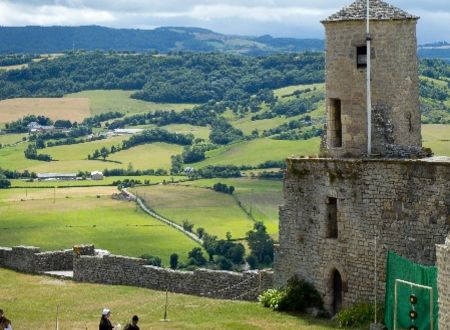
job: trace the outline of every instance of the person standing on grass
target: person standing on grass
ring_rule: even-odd
[[[104,308],[102,312],[102,314],[99,326],[99,330],[113,330],[114,328],[111,323],[109,319],[111,313],[109,309],[105,308]]]
[[[0,330],[12,330],[12,328],[11,321],[7,319],[4,315],[4,313],[2,309],[0,309]]]
[[[125,330],[140,330],[140,329],[137,324],[139,320],[138,316],[136,315],[135,314],[132,318],[131,323],[127,324],[124,329]]]

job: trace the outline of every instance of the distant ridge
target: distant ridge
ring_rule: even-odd
[[[36,26],[27,26],[25,27],[0,27],[0,53],[53,53],[69,51],[74,48],[78,50],[129,51],[141,52],[146,51],[156,51],[165,53],[171,51],[220,52],[229,52],[253,55],[261,55],[270,53],[283,52],[323,51],[325,41],[317,39],[274,38],[268,35],[256,37],[223,35],[206,29],[192,27],[163,27],[152,30],[126,29],[115,29],[98,26],[65,27],[61,26],[46,27]]]

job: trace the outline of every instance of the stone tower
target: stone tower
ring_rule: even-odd
[[[372,42],[371,50],[372,76],[372,154],[393,157],[415,154],[421,149],[421,133],[419,97],[419,87],[416,32],[417,17],[379,0],[370,0],[370,34]],[[358,0],[322,22],[326,31],[326,50],[327,132],[327,143],[328,155],[334,157],[361,157],[367,154],[366,57],[367,52],[366,41],[366,0]]]
[[[450,229],[450,158],[444,157],[424,158],[421,146],[418,82],[415,29],[418,18],[378,0],[371,0],[372,74],[373,110],[373,152],[367,158],[366,73],[365,24],[366,0],[359,0],[324,21],[327,37],[327,53],[326,58],[328,131],[325,152],[332,158],[289,158],[284,181],[284,205],[280,207],[279,242],[275,249],[274,273],[276,286],[282,286],[294,275],[313,284],[322,295],[326,309],[332,314],[358,301],[373,301],[376,296],[383,301],[386,275],[385,263],[387,252],[392,251],[419,264],[434,265],[436,261],[435,244],[443,244]],[[375,250],[375,236],[378,244]]]

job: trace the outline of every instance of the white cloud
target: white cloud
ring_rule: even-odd
[[[306,37],[323,38],[323,29],[319,21],[354,0],[192,0],[4,0],[0,0],[0,25],[84,25],[93,24],[124,28],[147,28],[157,26],[196,26],[212,29],[219,32],[249,35],[260,34],[271,34],[277,36]],[[418,32],[420,42],[450,39],[450,0],[386,0],[393,5],[397,6],[421,17]]]

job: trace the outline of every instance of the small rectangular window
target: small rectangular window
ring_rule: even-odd
[[[360,68],[366,68],[367,66],[367,47],[365,46],[359,46],[361,47],[357,47],[357,67]]]
[[[331,136],[331,147],[336,148],[340,148],[343,146],[342,127],[342,122],[341,99],[330,99],[329,103],[330,109],[330,123],[329,127]]]
[[[329,197],[327,203],[327,238],[337,239],[338,237],[338,209],[337,198],[335,198]]]

